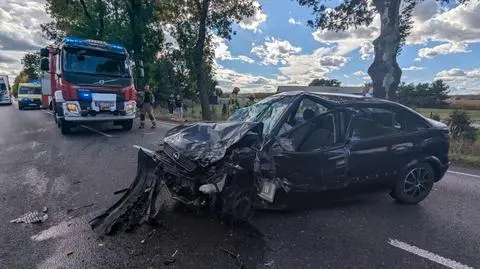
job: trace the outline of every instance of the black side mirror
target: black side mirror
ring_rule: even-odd
[[[40,67],[42,71],[49,71],[49,60],[46,58],[42,58],[40,62]]]
[[[49,50],[46,48],[42,48],[40,51],[40,56],[43,57],[49,57]]]

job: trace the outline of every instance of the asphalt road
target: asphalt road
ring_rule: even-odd
[[[211,217],[196,217],[186,213],[173,213],[166,216],[164,225],[154,228],[146,226],[130,234],[121,233],[116,236],[100,238],[89,229],[88,221],[116,201],[114,191],[127,187],[134,178],[136,166],[136,145],[152,148],[172,125],[160,122],[158,129],[134,130],[127,132],[97,125],[79,129],[71,136],[62,136],[53,121],[53,117],[44,110],[18,111],[15,106],[0,106],[0,268],[238,268],[237,260],[224,252],[222,248],[240,255],[240,261],[250,268],[480,268],[480,171],[452,168],[424,202],[416,206],[398,205],[386,194],[371,194],[334,202],[318,201],[310,208],[292,212],[258,212],[251,226],[229,229]],[[41,224],[13,224],[9,221],[31,210],[41,210],[44,206],[48,207],[48,220]],[[176,251],[176,262],[167,266],[163,263]]]

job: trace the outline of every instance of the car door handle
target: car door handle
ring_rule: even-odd
[[[413,147],[413,143],[403,143],[401,144],[393,145],[392,148],[393,151],[396,152],[402,152],[407,150]]]

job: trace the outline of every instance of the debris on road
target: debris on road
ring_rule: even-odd
[[[114,195],[116,195],[122,193],[123,193],[129,190],[129,188],[125,188],[123,189],[119,189],[121,190],[114,191]]]
[[[37,211],[30,211],[17,218],[10,221],[10,223],[24,223],[29,224],[34,223],[32,224],[45,222],[48,218],[48,214],[41,214]]]
[[[176,251],[171,255],[172,256],[168,258],[164,261],[164,265],[169,265],[173,263],[175,263],[176,259],[175,257],[178,252],[178,250],[174,250]]]
[[[236,265],[237,263],[238,268],[242,269],[246,268],[245,264],[243,262],[240,257],[240,254],[235,255],[234,253],[222,247],[220,247],[221,250],[226,253],[230,256],[236,260]]]
[[[48,207],[44,206],[46,207],[43,207],[42,211],[43,213],[47,213],[48,209]]]
[[[69,256],[73,254],[73,251],[71,251],[66,254],[68,256]]]
[[[67,210],[67,213],[70,213],[77,210],[84,208],[86,208],[94,206],[94,203],[90,203],[92,204],[88,204],[83,206],[77,207],[70,209]]]

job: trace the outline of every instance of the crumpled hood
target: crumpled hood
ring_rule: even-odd
[[[205,166],[222,159],[225,155],[227,150],[239,141],[250,131],[261,135],[262,127],[262,123],[242,122],[224,122],[220,123],[203,122],[199,123],[189,124],[179,126],[172,129],[167,132],[164,142],[173,147],[179,154],[199,163],[200,165]]]

